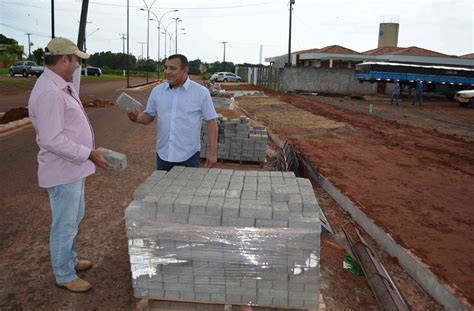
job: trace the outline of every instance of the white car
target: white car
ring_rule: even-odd
[[[233,73],[229,72],[216,72],[218,73],[214,73],[210,78],[211,81],[216,82],[239,82],[241,81],[241,77]]]
[[[454,99],[456,101],[462,106],[467,106],[469,105],[474,106],[474,90],[462,90],[464,91],[459,91],[455,94]]]

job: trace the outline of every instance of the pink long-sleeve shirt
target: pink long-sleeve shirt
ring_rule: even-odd
[[[38,155],[38,178],[40,187],[47,188],[76,181],[95,172],[95,165],[88,159],[92,149],[94,149],[94,136],[92,128],[76,91],[72,83],[66,81],[50,69],[45,68],[43,73],[38,79],[30,96],[28,105],[29,115],[36,132],[36,141],[40,149]]]

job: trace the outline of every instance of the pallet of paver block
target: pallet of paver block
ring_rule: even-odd
[[[241,310],[241,307],[237,305],[225,304],[226,305],[213,303],[214,304],[207,303],[203,303],[183,301],[175,301],[163,300],[149,299],[143,298],[137,305],[137,311],[157,311],[164,310],[187,311],[191,310],[198,311],[234,311]],[[320,293],[319,304],[319,308],[305,309],[308,311],[325,311],[326,307],[323,296]],[[275,309],[271,307],[259,307],[257,311],[274,311]]]
[[[249,118],[242,116],[238,119],[227,120],[224,116],[218,115],[217,121],[218,125],[218,142],[217,159],[222,160],[258,162],[260,163],[265,161],[265,153],[268,140],[268,133],[264,126],[251,126]],[[206,158],[208,153],[209,148],[207,138],[207,125],[203,123],[201,134],[201,158]]]
[[[155,171],[145,182],[136,189],[133,202],[126,208],[125,215],[130,259],[135,296],[159,299],[253,305],[289,308],[312,308],[319,305],[319,256],[321,225],[319,221],[319,208],[311,183],[306,179],[296,178],[292,172],[244,171],[224,169],[190,168],[175,167],[169,172]]]

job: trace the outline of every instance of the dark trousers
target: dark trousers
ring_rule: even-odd
[[[164,160],[160,158],[158,154],[156,156],[156,161],[157,169],[159,170],[163,170],[167,171],[171,170],[174,166],[195,167],[199,167],[200,165],[200,153],[199,151],[189,158],[189,159],[182,162],[169,162]]]

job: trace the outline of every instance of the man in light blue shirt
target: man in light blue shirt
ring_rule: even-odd
[[[206,163],[206,167],[211,167],[217,160],[217,126],[216,121],[217,115],[208,90],[199,84],[189,79],[188,74],[188,60],[184,55],[176,54],[169,57],[165,64],[165,74],[167,81],[155,87],[149,97],[146,109],[141,113],[136,109],[129,112],[128,115],[131,121],[146,125],[152,123],[157,116],[157,169],[162,170],[169,170],[174,166],[180,166],[199,167],[200,161],[200,137],[202,121],[206,121],[208,129],[209,152]]]
[[[391,105],[393,105],[394,100],[397,106],[399,106],[399,102],[400,88],[399,80],[396,80],[395,83],[394,87],[392,91],[391,101]]]

